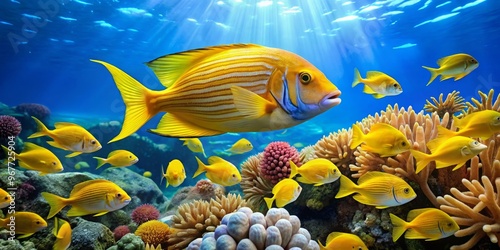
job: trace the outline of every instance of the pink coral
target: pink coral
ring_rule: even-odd
[[[130,233],[130,231],[129,227],[125,225],[122,225],[117,227],[113,230],[113,234],[116,242],[117,241],[120,240],[123,236],[129,233]]]
[[[132,220],[137,224],[139,225],[143,223],[151,220],[155,220],[159,219],[160,215],[160,214],[157,208],[150,204],[144,204],[134,209],[131,215]]]
[[[33,116],[43,121],[43,120],[47,119],[50,115],[50,110],[45,106],[40,104],[32,103],[22,103],[15,107],[16,112],[22,113],[26,113],[31,116]]]
[[[214,187],[212,182],[208,180],[204,179],[202,179],[197,182],[195,186],[196,191],[202,195],[213,195],[214,193]]]
[[[2,115],[1,117],[0,115],[0,138],[2,139],[6,139],[11,136],[18,136],[21,131],[21,123],[15,118],[11,116],[6,115]]]
[[[299,154],[296,148],[285,142],[272,142],[264,149],[263,156],[260,163],[261,172],[264,177],[269,180],[274,184],[275,184],[281,180],[289,177],[291,172],[289,162],[291,159],[297,166],[301,165]]]

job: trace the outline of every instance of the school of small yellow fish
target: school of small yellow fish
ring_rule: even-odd
[[[255,148],[247,138],[241,138],[229,148],[214,151],[215,155],[207,157],[200,137],[229,133],[266,131],[284,129],[297,125],[314,117],[339,104],[340,91],[325,76],[322,72],[300,56],[284,50],[249,44],[234,44],[187,51],[157,58],[147,64],[154,72],[166,89],[159,91],[150,90],[113,65],[99,60],[91,60],[104,66],[112,75],[126,105],[125,117],[120,133],[110,143],[123,139],[135,132],[159,112],[166,112],[156,128],[148,131],[159,135],[179,138],[190,151],[205,156],[207,164],[195,155],[198,167],[191,178],[204,174],[211,182],[225,186],[240,184],[242,178],[239,169],[231,162],[222,158],[249,152]],[[487,138],[500,131],[500,112],[485,110],[454,119],[458,132],[439,127],[437,138],[427,143],[430,154],[411,149],[411,144],[404,134],[388,123],[373,124],[366,135],[357,124],[353,124],[350,149],[357,148],[387,157],[410,151],[416,160],[416,174],[434,160],[437,169],[452,166],[454,171],[488,147],[472,138]],[[299,167],[290,160],[290,177],[279,181],[272,189],[273,196],[263,198],[269,209],[274,205],[282,207],[293,202],[300,196],[302,188],[299,183],[319,186],[340,180],[340,188],[335,198],[339,199],[352,195],[357,202],[380,209],[403,205],[415,199],[417,195],[409,183],[394,175],[377,171],[368,172],[360,177],[356,183],[342,174],[335,164],[326,159],[313,159]],[[121,188],[110,180],[96,179],[76,184],[67,198],[48,192],[42,192],[43,199],[51,206],[47,219],[54,217],[66,206],[71,206],[66,216],[72,217],[92,214],[98,216],[120,209],[130,203],[132,198]],[[460,228],[450,216],[438,209],[423,208],[410,211],[406,221],[390,213],[394,242],[404,234],[407,239],[437,240],[452,235]],[[39,119],[32,117],[39,129],[27,139],[45,136],[52,138],[47,143],[51,146],[72,152],[65,157],[73,157],[83,153],[94,153],[102,148],[100,142],[82,126],[67,122],[56,122],[53,130],[48,129]],[[19,166],[28,170],[38,171],[40,175],[57,173],[64,170],[60,161],[50,150],[26,141],[22,153],[14,154]],[[364,79],[356,68],[352,87],[364,83],[363,92],[377,99],[402,93],[402,87],[393,77],[378,71],[368,71]],[[432,72],[429,84],[440,74],[441,81],[452,78],[458,81],[480,65],[471,55],[455,54],[438,60],[439,69],[422,66]],[[324,245],[318,240],[321,249],[369,249],[357,235],[341,232],[331,232]],[[46,227],[48,223],[36,213],[16,212],[16,234],[27,237]],[[106,158],[95,156],[97,169],[106,164],[116,167],[128,167],[140,161],[131,151],[114,149]],[[182,162],[174,158],[165,168],[161,166],[161,184],[166,178],[166,187],[178,187],[185,181],[187,174]],[[54,249],[67,249],[71,244],[72,226],[66,221],[56,217],[54,221]],[[0,188],[0,208],[6,208],[13,199],[8,192]],[[75,171],[90,167],[86,161],[74,164]],[[0,227],[6,228],[9,219],[0,219]],[[153,174],[146,170],[142,175],[150,178]],[[225,141],[221,143],[212,141],[211,144],[228,145]]]

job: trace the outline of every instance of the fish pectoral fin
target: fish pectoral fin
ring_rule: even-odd
[[[81,152],[74,152],[72,153],[67,155],[64,157],[71,158],[77,156],[83,153]]]
[[[377,94],[373,94],[372,96],[377,99],[380,99],[386,96],[386,95],[381,94],[379,93],[375,93]]]
[[[458,169],[463,166],[466,162],[467,161],[463,162],[462,162],[456,165],[452,170],[453,171],[457,170]]]
[[[47,141],[47,144],[51,145],[51,146],[65,150],[66,148],[61,145],[55,141]]]
[[[460,80],[461,79],[467,75],[466,73],[462,73],[464,74],[460,74],[456,76],[455,75],[454,81]]]
[[[383,209],[388,208],[388,206],[384,206],[386,205],[382,206],[375,206],[376,209]]]
[[[108,213],[108,211],[103,211],[105,212],[101,212],[93,215],[95,217],[104,215]]]
[[[472,154],[472,152],[469,147],[465,146],[461,148],[461,155],[465,157],[466,156],[468,156]]]
[[[353,199],[360,203],[367,205],[373,205],[373,201],[369,199],[369,198],[358,193],[354,195],[353,194]]]
[[[182,137],[187,138],[209,136],[222,134],[225,132],[213,130],[201,127],[189,122],[180,119],[176,116],[171,113],[166,113],[161,119],[156,129],[149,129],[148,132],[167,137]]]
[[[235,106],[238,111],[239,112],[248,119],[257,119],[263,116],[272,112],[277,106],[274,104],[255,93],[251,91],[238,86],[232,86],[231,89]]]
[[[377,92],[376,92],[371,88],[367,85],[364,85],[363,92],[367,94],[377,94]]]
[[[29,234],[24,234],[20,236],[16,237],[17,238],[19,239],[28,237],[34,234],[35,233],[27,233]]]
[[[444,76],[446,75],[441,75],[440,80],[441,81],[443,81],[454,77],[455,76],[448,75]]]

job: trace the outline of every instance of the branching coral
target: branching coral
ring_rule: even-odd
[[[272,196],[272,192],[273,184],[268,179],[262,178],[259,165],[263,156],[262,152],[261,154],[255,155],[248,158],[245,162],[241,164],[241,170],[242,180],[240,184],[244,194],[244,198],[247,202],[249,207],[250,207],[255,211],[265,211],[267,208],[263,198],[266,196]]]
[[[197,238],[202,236],[206,232],[213,232],[225,215],[245,206],[246,202],[238,195],[229,194],[228,196],[217,197],[216,200],[212,199],[209,202],[200,200],[180,205],[176,214],[173,218],[172,232],[168,241],[169,245],[169,249],[183,249],[192,241]]]
[[[313,147],[317,158],[323,158],[327,159],[331,161],[338,166],[346,169],[351,164],[355,163],[355,158],[353,154],[354,150],[350,149],[350,142],[352,138],[352,130],[349,128],[348,130],[342,129],[337,132],[331,133],[327,136],[325,136],[316,143]]]
[[[469,114],[477,111],[489,109],[489,110],[493,110],[500,111],[500,94],[498,94],[496,99],[494,99],[494,89],[492,89],[487,93],[489,94],[486,94],[480,91],[478,91],[479,96],[480,94],[481,99],[480,101],[474,98],[471,99],[471,102],[467,102],[466,104],[467,106],[467,110],[462,113],[464,113]]]
[[[443,118],[446,113],[449,113],[449,115],[452,115],[463,110],[466,106],[464,103],[464,98],[459,96],[460,92],[454,90],[453,92],[448,94],[445,100],[443,102],[443,92],[439,96],[439,101],[435,97],[431,97],[432,103],[428,100],[426,100],[426,104],[424,106],[424,110],[430,113],[437,112],[439,117]]]

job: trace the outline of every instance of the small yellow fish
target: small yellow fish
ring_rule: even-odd
[[[440,81],[452,78],[456,81],[462,78],[467,75],[479,66],[478,60],[467,54],[460,53],[441,58],[437,62],[440,68],[434,68],[423,66],[421,66],[431,72],[431,77],[427,85],[427,86],[439,75],[441,75]]]
[[[79,161],[81,162],[77,162],[74,167],[77,170],[79,170],[83,168],[90,168],[90,167],[88,163],[84,161]]]
[[[368,250],[368,248],[365,244],[357,235],[348,233],[337,232],[333,232],[328,235],[325,246],[318,240],[320,246],[320,250]]]
[[[45,175],[51,173],[55,173],[63,171],[64,169],[59,159],[51,151],[47,149],[30,142],[25,142],[23,150],[20,154],[15,153],[15,158],[18,162],[19,166],[30,170],[39,171],[41,175]],[[7,152],[7,147],[1,145],[5,152]]]
[[[293,178],[296,174],[300,174],[301,176],[297,178],[298,181],[307,184],[315,184],[315,186],[318,186],[336,181],[341,175],[340,171],[336,165],[329,160],[321,158],[317,158],[309,161],[300,167],[297,167],[295,163],[291,159],[290,161],[291,173],[289,178]]]
[[[24,238],[28,237],[37,232],[47,227],[47,222],[41,217],[38,214],[30,212],[15,212],[15,215],[10,215],[5,218],[0,218],[0,228],[4,228],[8,229],[11,227],[8,223],[14,224],[15,228],[15,234],[22,234],[16,239]],[[14,220],[11,220],[11,217],[14,217]]]
[[[276,201],[276,206],[280,208],[286,205],[295,201],[299,196],[302,190],[302,188],[297,181],[287,178],[280,181],[273,187],[272,191],[273,197],[270,198],[266,197],[264,199],[269,209],[271,208],[274,201]]]
[[[454,124],[459,130],[455,132],[447,129],[441,126],[438,127],[438,138],[445,137],[447,138],[455,136],[463,136],[476,138],[487,139],[496,133],[500,133],[500,112],[492,110],[482,110],[469,114],[464,117],[460,119],[453,115]]]
[[[11,196],[8,192],[1,188],[0,189],[0,209],[9,206],[12,201],[12,197]]]
[[[192,152],[197,153],[202,153],[206,158],[206,154],[205,154],[202,142],[197,138],[180,138],[181,141],[184,141],[183,145],[186,145]]]
[[[46,192],[41,193],[43,197],[50,205],[50,211],[47,218],[51,218],[66,206],[71,205],[71,209],[67,213],[67,217],[81,216],[91,214],[96,214],[93,216],[100,216],[112,211],[120,209],[127,205],[131,200],[130,196],[122,189],[114,183],[110,181],[101,179],[91,180],[80,183],[74,186],[69,198],[65,198]]]
[[[166,178],[166,186],[167,188],[170,184],[174,187],[176,187],[182,184],[186,177],[186,175],[184,167],[181,161],[175,159],[171,161],[167,167],[166,171],[163,170],[163,165],[162,168],[162,176],[160,184],[161,184],[164,178]]]
[[[153,174],[149,171],[145,171],[143,174],[144,177],[150,178],[152,175]]]
[[[242,154],[251,151],[253,148],[253,146],[250,141],[245,138],[242,138],[233,144],[231,148],[226,150],[229,154],[229,155]]]
[[[89,153],[94,152],[102,148],[101,144],[97,140],[93,135],[84,128],[78,125],[73,123],[63,122],[58,122],[54,124],[55,128],[54,130],[50,130],[39,120],[35,117],[32,116],[36,123],[39,131],[29,136],[28,139],[35,138],[43,136],[47,136],[51,137],[54,141],[47,141],[48,144],[54,147],[59,148],[65,150],[72,151],[74,152],[65,156],[67,157],[73,157],[78,155],[82,153]]]
[[[361,176],[358,181],[357,185],[354,183],[347,177],[343,175],[340,178],[340,188],[335,198],[341,198],[357,192],[357,194],[352,197],[360,203],[367,205],[374,206],[378,209],[402,205],[412,200],[416,197],[416,194],[409,184],[399,177],[387,173],[376,171],[371,171]]]
[[[371,94],[374,98],[378,99],[382,98],[386,96],[393,96],[401,94],[403,91],[401,85],[394,79],[388,75],[384,73],[377,71],[368,71],[367,74],[366,79],[363,79],[360,74],[359,70],[355,68],[355,74],[353,82],[351,87],[354,87],[360,83],[365,84],[363,92],[367,94]]]
[[[54,223],[53,235],[57,237],[53,246],[53,250],[65,250],[70,246],[72,237],[72,230],[70,224],[66,221],[62,219],[58,218],[55,218]]]
[[[198,163],[198,168],[193,177],[194,178],[204,172],[206,172],[206,177],[214,183],[224,186],[230,186],[235,185],[241,182],[241,177],[240,173],[236,167],[231,163],[217,156],[212,156],[208,158],[208,164],[210,165],[205,165],[199,158],[195,157]]]
[[[115,150],[111,152],[110,152],[107,159],[106,158],[94,157],[92,158],[96,159],[98,164],[96,168],[97,169],[104,165],[104,164],[108,163],[114,167],[125,167],[130,166],[138,162],[139,161],[138,157],[133,154],[133,153],[126,150]]]
[[[394,243],[405,232],[405,239],[426,239],[426,241],[431,241],[449,237],[459,230],[458,224],[447,214],[439,209],[433,208],[425,208],[421,209],[415,209],[410,211],[407,216],[408,223],[390,212],[391,223],[393,224],[393,230],[392,235]]]
[[[158,91],[150,90],[118,68],[106,62],[95,60],[90,61],[102,64],[112,75],[125,103],[126,109],[122,130],[112,141],[120,140],[132,134],[158,113],[167,112],[160,121],[157,128],[148,131],[164,136],[183,138],[210,136],[231,132],[257,132],[284,129],[304,122],[339,104],[340,91],[326,77],[322,72],[304,58],[285,50],[252,44],[231,44],[191,50],[160,57],[147,63],[166,89]]]
[[[436,161],[436,169],[447,167],[452,165],[456,165],[452,170],[456,170],[465,164],[469,160],[487,148],[487,146],[471,138],[462,136],[454,136],[450,138],[437,138],[432,140],[427,143],[427,146],[431,152],[431,155],[417,150],[410,150],[417,163],[416,162],[417,167],[415,172],[418,173],[426,167],[431,161]]]
[[[396,155],[404,152],[410,150],[410,143],[406,137],[402,132],[390,125],[385,123],[377,123],[372,125],[369,133],[365,135],[359,127],[358,125],[353,125],[352,130],[352,138],[350,146],[351,149],[355,149],[359,145],[364,142],[364,144],[360,146],[363,150],[378,154],[382,157],[387,157]]]

